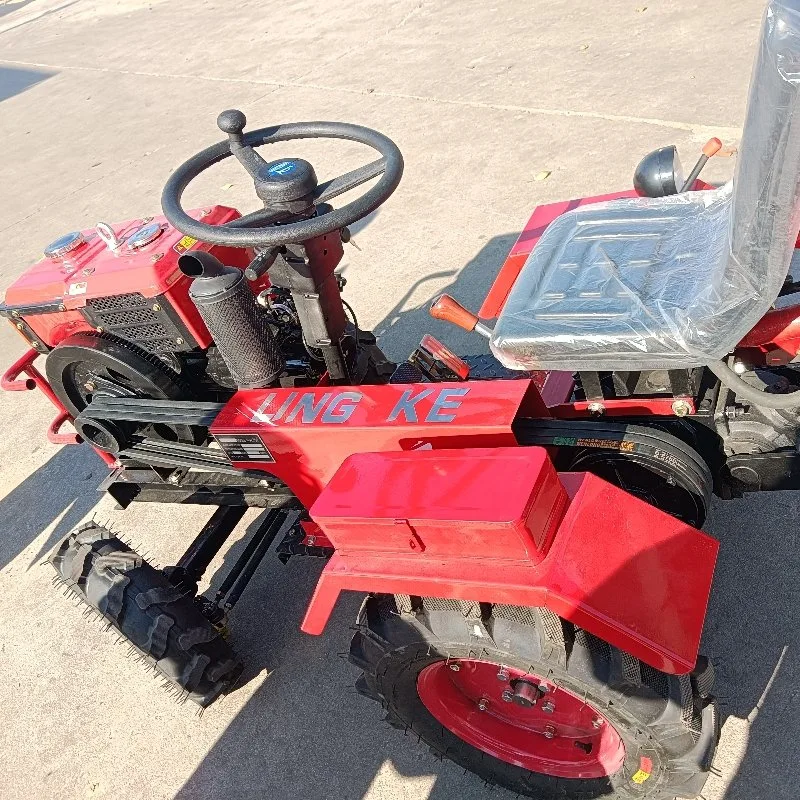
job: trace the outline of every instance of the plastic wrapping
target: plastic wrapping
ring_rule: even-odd
[[[697,366],[717,360],[728,354],[773,304],[786,277],[800,225],[800,0],[773,0],[767,7],[751,83],[749,102],[734,181],[721,189],[656,198],[640,198],[599,203],[570,210],[551,223],[525,263],[494,329],[490,348],[507,368],[573,370],[654,369]]]

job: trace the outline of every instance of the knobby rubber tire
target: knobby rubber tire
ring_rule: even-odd
[[[661,672],[564,621],[546,609],[493,605],[402,595],[373,595],[366,599],[357,619],[357,630],[351,642],[350,661],[364,671],[356,684],[361,693],[383,704],[391,725],[416,734],[438,757],[450,759],[487,782],[538,800],[587,800],[604,797],[657,800],[696,796],[702,789],[713,758],[719,734],[717,709],[713,694],[713,668],[702,656],[693,675],[675,676]],[[417,689],[417,677],[425,667],[449,657],[486,660],[537,675],[582,697],[612,723],[622,738],[627,753],[622,769],[609,777],[585,779],[555,777],[518,767],[488,754],[462,740],[438,722],[423,704]],[[640,783],[641,776],[642,757],[653,763],[649,776]]]
[[[234,686],[242,670],[242,664],[218,630],[203,616],[191,595],[171,584],[164,573],[152,566],[105,527],[92,522],[81,526],[69,534],[55,549],[50,561],[62,579],[87,605],[93,608],[126,638],[137,651],[148,659],[149,664],[179,690],[179,697],[190,699],[204,708]]]

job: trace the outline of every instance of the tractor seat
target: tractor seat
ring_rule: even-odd
[[[750,88],[747,112],[732,184],[716,190],[687,193],[660,198],[638,198],[598,203],[567,212],[550,224],[525,263],[496,324],[491,341],[492,352],[507,368],[602,371],[683,368],[711,363],[729,354],[775,302],[787,274],[800,226],[800,0],[771,0],[766,7]]]
[[[747,284],[747,275],[729,273],[728,246],[731,186],[712,191],[693,192],[666,198],[641,198],[604,202],[578,208],[559,217],[549,226],[526,261],[497,322],[491,344],[495,356],[506,366],[517,369],[608,370],[622,367],[659,369],[707,362],[694,354],[716,349],[720,329],[742,317],[741,303],[758,294],[758,287]]]

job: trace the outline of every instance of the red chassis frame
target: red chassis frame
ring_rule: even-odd
[[[306,633],[321,633],[341,590],[397,593],[546,607],[657,668],[671,673],[688,673],[695,665],[718,546],[712,538],[590,474],[557,475],[543,448],[525,448],[526,462],[537,466],[533,475],[508,470],[514,452],[520,452],[512,427],[518,417],[548,417],[548,410],[533,379],[423,384],[402,384],[239,391],[213,422],[211,434],[227,443],[233,440],[265,448],[262,455],[235,462],[234,466],[270,472],[284,481],[310,511],[312,521],[337,550],[324,569],[302,625]],[[531,498],[526,532],[520,532],[519,496],[527,491]],[[538,513],[539,536],[531,529],[530,514]],[[524,484],[509,489],[516,473]],[[548,495],[537,490],[543,481],[549,484]],[[457,450],[458,459],[441,460]]]

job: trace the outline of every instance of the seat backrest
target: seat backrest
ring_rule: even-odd
[[[751,83],[746,118],[733,183],[714,191],[691,192],[660,198],[635,198],[586,205],[564,213],[547,228],[522,269],[496,325],[491,342],[492,351],[505,366],[515,369],[609,370],[625,368],[632,370],[701,366],[727,356],[773,305],[787,276],[800,227],[800,0],[769,0],[765,13]]]
[[[774,302],[785,279],[800,227],[800,0],[771,0],[766,9],[759,48],[752,74],[747,111],[734,179],[730,238],[729,273],[748,279],[764,300],[742,322],[741,336],[745,335]]]

